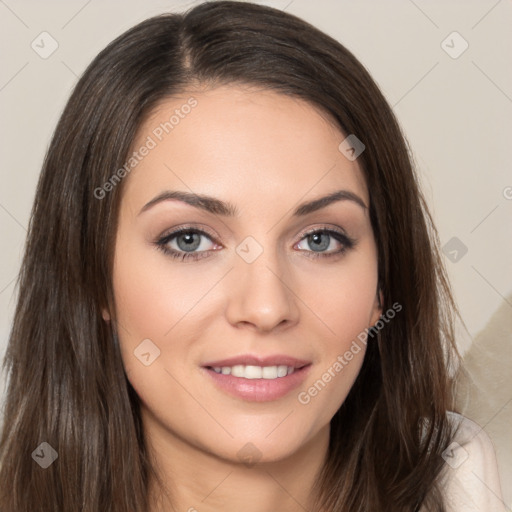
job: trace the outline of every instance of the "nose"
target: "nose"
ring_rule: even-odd
[[[255,330],[267,332],[292,326],[297,323],[299,316],[298,299],[290,278],[290,273],[285,272],[285,264],[278,261],[278,257],[269,250],[262,253],[255,261],[249,263],[236,256],[235,268],[230,273],[227,292],[228,300],[226,315],[229,322],[236,327],[249,326]]]

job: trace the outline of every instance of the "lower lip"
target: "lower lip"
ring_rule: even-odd
[[[248,401],[259,402],[264,402],[277,400],[287,395],[302,384],[308,373],[311,365],[306,366],[295,370],[292,374],[274,379],[248,379],[216,373],[213,369],[203,368],[209,376],[220,389],[235,397]]]

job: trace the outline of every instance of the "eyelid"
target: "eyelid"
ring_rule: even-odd
[[[210,238],[216,243],[220,245],[218,241],[219,236],[214,232],[208,228],[198,224],[191,223],[189,224],[183,225],[165,230],[162,234],[157,237],[157,240],[161,240],[171,236],[176,236],[183,232],[193,231],[202,234],[206,235]]]
[[[302,239],[310,234],[314,233],[318,231],[333,231],[347,238],[347,239],[351,239],[351,238],[346,231],[338,226],[327,224],[320,224],[320,225],[308,228],[301,232],[298,236],[298,241],[302,240]]]

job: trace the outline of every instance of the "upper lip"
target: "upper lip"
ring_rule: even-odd
[[[203,367],[231,367],[236,365],[269,367],[270,366],[288,366],[296,369],[301,368],[311,363],[311,361],[300,359],[286,355],[256,356],[247,354],[210,362],[203,364]]]

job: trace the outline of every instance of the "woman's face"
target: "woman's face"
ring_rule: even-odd
[[[346,137],[307,103],[272,92],[225,85],[209,91],[186,94],[163,103],[142,126],[132,148],[138,153],[127,164],[116,242],[113,281],[117,326],[124,365],[130,382],[141,399],[144,427],[159,447],[185,442],[189,447],[234,461],[270,461],[282,459],[327,435],[330,420],[345,399],[361,367],[366,346],[355,339],[380,317],[377,292],[377,254],[369,216],[369,196],[358,161],[349,159],[337,148]],[[336,201],[314,202],[342,190]],[[178,191],[195,204],[168,196]],[[195,199],[195,195],[208,196],[208,200]]]

